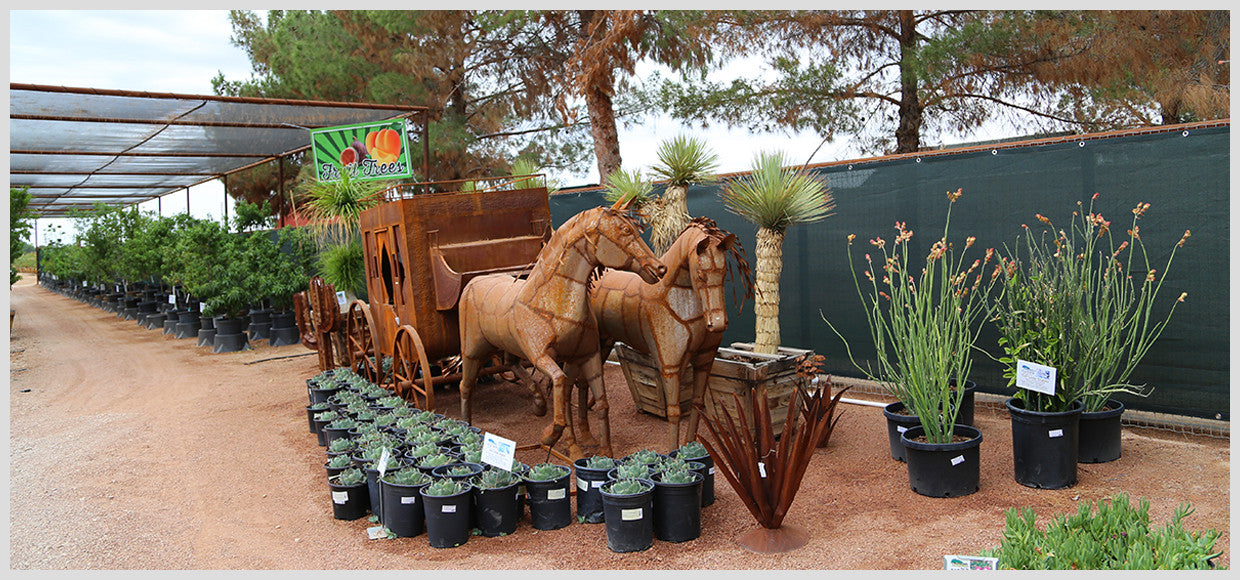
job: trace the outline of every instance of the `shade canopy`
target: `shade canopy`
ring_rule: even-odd
[[[27,187],[32,197],[29,210],[38,217],[65,217],[73,210],[90,209],[96,202],[127,207],[309,149],[311,144],[310,129],[402,119],[419,126],[408,133],[423,144],[423,161],[427,160],[426,107],[336,102],[158,93],[33,85],[10,84],[10,187]]]

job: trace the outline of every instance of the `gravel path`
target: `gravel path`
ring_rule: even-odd
[[[475,537],[457,549],[433,549],[423,537],[368,541],[365,520],[334,520],[323,465],[325,454],[307,428],[305,379],[318,373],[315,356],[260,360],[310,352],[299,345],[272,348],[264,342],[244,353],[215,354],[192,339],[179,340],[36,286],[29,275],[9,293],[17,313],[10,336],[9,507],[9,557],[12,570],[543,569],[767,569],[941,569],[944,554],[974,554],[999,543],[1007,507],[1033,506],[1041,521],[1119,491],[1150,498],[1153,522],[1161,526],[1182,501],[1196,508],[1188,527],[1222,529],[1220,565],[1229,566],[1230,441],[1126,428],[1123,458],[1110,464],[1080,465],[1080,484],[1067,490],[1033,490],[1015,483],[1012,474],[1010,428],[1006,411],[978,407],[977,424],[983,432],[981,491],[963,498],[929,499],[910,491],[904,465],[889,458],[881,409],[848,404],[830,447],[817,452],[786,521],[809,531],[810,543],[794,552],[774,555],[754,554],[738,546],[736,538],[757,526],[725,479],[717,478],[717,502],[703,510],[703,536],[680,545],[657,541],[651,549],[626,555],[609,552],[603,525],[577,524],[555,531],[534,531],[526,516],[515,534],[499,538]],[[528,391],[517,385],[494,383],[481,386],[474,396],[475,425],[523,443],[534,441],[548,419],[532,416]],[[665,423],[636,411],[619,369],[609,364],[606,373],[616,456],[647,447],[664,452]],[[454,390],[437,392],[439,411],[459,417]],[[517,458],[532,464],[547,458],[531,450]]]

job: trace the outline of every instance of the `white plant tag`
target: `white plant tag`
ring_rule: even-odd
[[[337,291],[336,296],[338,304],[342,306],[346,304],[346,299],[347,301],[346,295],[344,291]]]
[[[605,483],[607,482],[603,481],[591,481],[593,482],[590,482],[592,488],[599,488]]]
[[[766,478],[767,476],[764,462],[759,462],[758,465],[759,470],[761,479],[762,478]]]
[[[418,497],[414,496],[401,496],[401,505],[408,505],[416,503]]]
[[[515,456],[516,445],[514,441],[487,432],[484,433],[481,459],[484,464],[492,465],[504,470],[511,471]]]
[[[200,302],[199,304],[199,308],[200,312],[205,311],[206,307],[206,306],[205,302]]]
[[[176,298],[175,294],[171,294],[168,296],[168,300],[169,304],[174,305],[176,304]]]
[[[715,468],[716,467],[712,466],[708,469],[708,473],[711,475],[714,475],[715,473]]]
[[[344,491],[333,491],[331,495],[334,503],[336,504],[343,505],[347,503],[348,499],[348,492]]]
[[[906,432],[908,429],[908,427],[902,426],[897,426],[896,428],[898,433],[902,434]]]
[[[589,481],[579,478],[577,480],[577,486],[580,491],[585,491],[589,489]]]
[[[444,504],[441,509],[441,513],[456,513],[457,506],[454,504]]]
[[[621,521],[632,521],[641,520],[643,516],[643,508],[633,508],[629,509],[621,509]]]
[[[1048,438],[1056,438],[1063,437],[1064,433],[1062,429],[1053,429],[1048,432]]]
[[[1018,359],[1017,364],[1017,378],[1016,383],[1017,387],[1054,396],[1056,385],[1056,368]]]
[[[567,490],[564,488],[557,488],[548,490],[547,495],[547,500],[559,500],[564,499],[567,495]]]
[[[965,460],[964,456],[960,455],[951,459],[951,465],[954,466],[958,465],[964,462]]]
[[[378,471],[379,478],[382,479],[385,474],[389,457],[389,448],[383,446],[379,460]]]
[[[387,534],[385,531],[383,526],[375,526],[367,528],[368,539],[372,540],[381,539],[387,539]]]

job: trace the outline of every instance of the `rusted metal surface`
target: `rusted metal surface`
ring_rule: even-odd
[[[702,441],[717,467],[761,526],[769,530],[780,529],[819,442],[827,440],[836,423],[832,418],[834,410],[846,388],[840,391],[831,399],[823,395],[831,389],[821,389],[811,394],[803,384],[797,386],[787,412],[782,434],[776,442],[766,391],[763,387],[751,391],[751,415],[740,414],[735,421],[731,414],[707,415],[704,421],[714,441]],[[768,551],[777,547],[771,534],[751,536],[750,541],[762,543],[751,547],[755,551]],[[803,543],[790,542],[780,549],[792,549]],[[736,408],[742,408],[740,397],[734,394]]]
[[[669,430],[668,452],[679,447],[682,389],[688,387],[692,392],[687,438],[696,438],[698,423],[697,407],[702,403],[713,363],[728,323],[724,287],[729,271],[729,255],[743,277],[749,272],[736,236],[719,228],[709,218],[698,218],[691,221],[660,259],[668,268],[668,274],[655,284],[647,284],[635,273],[615,270],[606,271],[590,289],[590,307],[597,320],[604,354],[610,353],[615,342],[619,341],[655,359],[658,371],[657,382],[665,404]],[[692,368],[693,385],[682,385],[682,377]],[[579,421],[585,422],[586,407],[579,408]]]
[[[595,409],[600,417],[602,454],[611,455],[606,396],[602,382],[602,363],[597,322],[587,303],[590,279],[603,267],[635,272],[647,283],[657,282],[667,270],[642,239],[636,226],[619,204],[611,207],[601,207],[581,212],[557,228],[543,248],[526,280],[503,274],[480,275],[466,284],[459,301],[459,334],[463,376],[460,384],[462,418],[471,420],[470,395],[483,362],[499,352],[507,352],[529,361],[551,380],[554,420],[544,433],[542,444],[551,447],[559,440],[567,425],[567,393],[579,376],[584,378],[595,398]],[[570,454],[575,458],[583,455],[579,444],[590,446],[596,443],[585,422],[571,441]]]
[[[307,290],[294,294],[294,309],[301,343],[309,349],[317,351],[320,370],[327,370],[336,367],[333,334],[342,326],[340,313],[337,305],[334,287],[324,281],[321,277],[315,276],[310,279]]]

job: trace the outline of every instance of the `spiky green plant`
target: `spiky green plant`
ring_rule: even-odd
[[[528,181],[523,181],[516,184],[517,187],[545,187],[549,195],[554,193],[559,190],[558,184],[549,181],[544,177],[539,176],[544,172],[544,168],[535,161],[526,157],[518,157],[513,161],[511,173],[513,177],[530,176],[538,176]]]
[[[518,476],[509,471],[502,469],[491,467],[485,470],[476,477],[474,481],[476,486],[483,489],[502,489],[511,486],[519,481]]]
[[[329,410],[317,413],[313,416],[316,421],[330,423],[340,417],[338,413],[329,409]]]
[[[303,185],[299,195],[317,238],[327,246],[350,242],[358,238],[361,213],[382,203],[382,193],[391,183],[359,179],[355,172],[347,169],[340,172],[339,180],[324,182],[316,181]]]
[[[602,488],[602,490],[612,495],[636,495],[647,492],[652,488],[650,483],[639,479],[631,478],[623,478],[607,482]]]
[[[655,253],[660,255],[666,251],[688,224],[690,220],[687,205],[688,186],[693,183],[707,183],[716,181],[717,155],[711,151],[704,140],[684,135],[678,135],[661,143],[657,153],[658,161],[649,171],[656,176],[667,180],[667,184],[660,198],[661,203],[651,203],[646,212],[651,228],[651,246]]]
[[[598,455],[590,456],[586,461],[586,467],[593,469],[611,469],[617,466],[617,461],[614,459],[609,457]]]
[[[350,453],[356,449],[357,445],[355,441],[351,438],[345,437],[333,439],[327,446],[327,451],[331,453]]]
[[[784,153],[761,152],[754,160],[751,173],[725,186],[721,197],[726,209],[758,226],[755,248],[755,353],[776,354],[780,343],[779,311],[780,301],[779,281],[782,268],[782,248],[786,229],[794,225],[815,222],[833,214],[834,204],[830,191],[803,168],[789,167]]]
[[[467,465],[454,465],[446,470],[445,475],[456,477],[468,476],[474,473],[474,467]]]
[[[647,478],[650,472],[650,467],[646,464],[638,462],[633,462],[629,463],[623,463],[616,468],[617,479]]]
[[[553,481],[566,475],[570,472],[568,468],[551,463],[540,463],[531,467],[529,471],[525,476],[527,480],[542,482]]]
[[[438,452],[424,457],[418,466],[427,469],[448,464],[453,462],[452,457],[442,452]]]
[[[695,472],[686,466],[682,467],[676,467],[665,469],[659,472],[657,476],[659,480],[665,483],[678,484],[685,484],[692,483],[700,476]]]
[[[632,200],[631,207],[639,209],[652,201],[650,195],[654,187],[649,181],[642,177],[640,170],[632,170],[618,169],[607,176],[604,182],[604,198],[610,202],[616,202],[620,200]]]
[[[416,445],[409,450],[409,456],[415,458],[425,458],[437,453],[441,450],[436,444],[428,442]]]
[[[433,479],[417,468],[406,467],[398,470],[389,472],[384,476],[383,480],[389,483],[400,485],[413,486],[429,484]]]
[[[338,485],[346,487],[351,487],[366,483],[366,477],[363,471],[355,466],[344,470],[335,476]]]
[[[695,440],[686,443],[679,448],[676,456],[688,460],[703,458],[709,456],[708,452],[701,442]]]
[[[347,455],[336,455],[330,458],[326,466],[333,468],[345,468],[351,466],[353,461],[352,458]]]
[[[467,484],[457,480],[441,478],[433,481],[425,487],[425,494],[430,496],[443,497],[456,495],[464,491]]]
[[[638,462],[650,466],[652,466],[658,463],[663,459],[658,453],[648,449],[641,449],[631,454],[624,459],[627,461]]]
[[[355,420],[349,417],[340,417],[327,424],[326,428],[333,429],[344,430],[356,428],[358,424]]]

